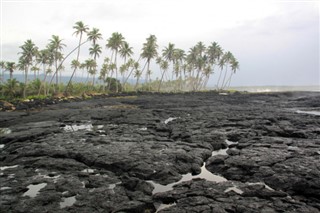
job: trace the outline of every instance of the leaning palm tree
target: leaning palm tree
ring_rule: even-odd
[[[90,41],[92,41],[93,45],[95,45],[97,40],[102,39],[102,35],[99,31],[99,29],[95,28],[92,29],[92,30],[87,33],[88,39]]]
[[[80,36],[79,40],[77,56],[76,60],[79,61],[80,50],[81,44],[83,33],[85,33],[89,30],[88,26],[83,23],[82,21],[77,21],[73,27],[74,30],[75,28],[75,32],[72,34],[75,34],[77,37],[78,35]],[[66,87],[65,92],[67,92],[70,85],[72,81],[72,79],[78,67],[74,67],[76,68],[74,69],[68,83]]]
[[[158,55],[157,50],[158,46],[156,42],[157,40],[156,36],[155,35],[150,35],[147,39],[146,38],[147,42],[143,44],[143,46],[141,56],[142,59],[146,59],[147,70],[146,73],[146,83],[148,83],[148,78],[150,78],[150,64],[151,60],[157,56]]]
[[[94,45],[90,48],[89,49],[89,53],[92,57],[93,55],[93,60],[94,60],[96,65],[97,65],[96,58],[99,57],[102,52],[102,50],[101,46],[97,44],[92,44]],[[93,75],[93,86],[92,84],[93,88],[95,84],[95,75],[96,71]]]
[[[116,93],[118,93],[118,83],[117,78],[118,80],[117,63],[117,55],[124,41],[124,38],[121,33],[116,32],[115,31],[107,41],[106,47],[112,50],[112,55],[114,55],[114,62],[113,62],[115,65],[116,83]],[[112,61],[112,56],[111,59]]]
[[[219,65],[220,60],[223,54],[223,51],[219,44],[216,42],[212,42],[210,46],[208,46],[206,54],[208,55],[208,61],[212,68],[212,71],[210,73],[214,73],[215,67]],[[205,85],[206,85],[210,77],[210,74],[208,75],[206,75],[206,81]],[[219,82],[222,74],[222,70],[220,70],[219,78],[218,82]],[[208,73],[208,69],[207,72],[205,73]]]
[[[230,63],[231,65],[231,71],[232,71],[230,75],[230,76],[226,82],[225,87],[228,83],[228,87],[230,87],[231,81],[233,74],[235,74],[237,70],[241,69],[240,68],[239,63],[234,57]]]
[[[25,79],[23,91],[23,98],[27,97],[26,96],[26,91],[28,83],[28,73],[30,66],[32,66],[35,56],[37,55],[38,49],[32,40],[28,40],[20,47],[22,50],[22,52],[20,52],[21,56],[19,59],[19,64],[18,62],[19,69],[23,70],[25,73]]]
[[[61,52],[66,45],[62,43],[62,39],[60,39],[60,37],[56,35],[52,35],[52,37],[49,41],[48,48],[53,54],[55,70],[56,82],[56,90],[59,89],[58,86],[59,82],[58,73],[60,67],[57,63],[63,59],[62,53]]]
[[[227,52],[226,52],[222,58],[223,58],[224,63],[225,67],[225,71],[224,76],[220,89],[221,91],[224,87],[226,78],[228,70],[228,66],[233,59],[234,61],[234,57],[233,54],[229,51]]]

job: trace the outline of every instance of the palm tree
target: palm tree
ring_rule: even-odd
[[[102,39],[102,35],[99,31],[99,29],[95,28],[94,28],[89,32],[87,33],[88,39],[88,40],[93,42],[93,46],[95,45],[97,40]]]
[[[58,66],[58,62],[62,60],[63,58],[63,56],[61,52],[66,45],[62,43],[62,39],[60,39],[60,37],[56,35],[52,35],[52,37],[49,41],[48,49],[52,52],[53,52],[53,59],[55,67],[56,83],[56,89],[60,89],[58,87],[59,82],[58,73],[60,66]]]
[[[156,43],[157,39],[155,35],[151,35],[146,39],[147,41],[147,42],[143,44],[143,46],[141,56],[142,59],[146,59],[147,70],[146,75],[146,83],[148,83],[148,78],[150,78],[150,74],[151,74],[149,67],[150,69],[150,63],[152,59],[156,57],[158,53],[157,52],[158,45]]]
[[[209,74],[209,75],[206,75],[205,84],[204,86],[206,87],[206,85],[210,77],[210,75],[212,73],[214,73],[214,68],[215,70],[216,65],[219,65],[220,60],[223,54],[223,51],[219,44],[216,42],[212,42],[210,46],[208,46],[207,50],[207,54],[209,62],[212,67],[212,70]],[[218,82],[219,82],[221,77],[222,71],[221,69],[219,76],[219,78]],[[205,73],[208,73],[208,69],[207,72]]]
[[[103,92],[105,92],[106,78],[107,80],[109,69],[109,59],[107,58],[105,58],[104,63],[103,63],[101,68],[100,70],[100,74],[99,78],[103,81]]]
[[[89,30],[88,26],[83,23],[82,21],[77,21],[73,27],[74,30],[75,28],[75,32],[73,34],[77,35],[76,36],[80,35],[78,47],[77,57],[76,60],[79,61],[80,50],[81,44],[83,33],[85,33]],[[66,87],[65,92],[67,92],[70,85],[73,77],[78,67],[75,67],[72,74]]]
[[[37,77],[37,73],[40,69],[36,66],[32,66],[31,69],[32,72],[33,70],[34,74],[34,81]]]
[[[161,57],[159,61],[158,59],[158,63],[160,66],[160,72],[162,69],[162,73],[160,81],[158,88],[158,92],[160,92],[161,86],[164,76],[164,75],[168,69],[169,68],[169,64],[167,60],[161,60]]]
[[[10,97],[14,97],[18,89],[18,84],[19,82],[15,79],[8,79],[6,84],[4,84],[4,92]]]
[[[120,55],[124,60],[123,65],[124,65],[126,66],[123,66],[122,79],[123,79],[122,84],[124,84],[124,78],[125,74],[130,66],[130,62],[128,65],[126,62],[128,57],[131,57],[133,53],[133,48],[131,47],[130,46],[128,42],[124,41],[122,44],[121,49],[119,51]]]
[[[228,87],[230,87],[231,81],[233,74],[235,74],[238,69],[239,71],[240,65],[239,67],[239,63],[234,57],[231,62],[230,61],[231,67],[232,72],[231,72],[230,76],[227,81],[226,84],[226,86],[228,82]]]
[[[93,58],[95,62],[96,66],[97,65],[96,60],[97,56],[98,58],[102,52],[102,50],[101,46],[97,44],[92,44],[94,45],[90,48],[89,49],[89,53],[92,57],[93,55]],[[95,84],[95,75],[96,71],[93,75],[93,88]]]
[[[123,44],[124,38],[121,33],[116,32],[115,31],[107,41],[106,47],[112,50],[112,56],[114,53],[115,58],[114,59],[115,68],[116,78],[116,93],[118,93],[118,83],[117,78],[118,80],[117,63],[117,56],[118,52]],[[112,58],[111,59],[112,61]]]
[[[172,62],[172,79],[174,75],[173,76],[174,70],[173,72],[174,66],[174,61],[173,54],[174,56],[175,45],[171,43],[169,43],[167,47],[166,47],[162,50],[162,54],[163,58],[169,62]]]
[[[53,62],[53,54],[47,47],[46,49],[40,50],[37,56],[37,62],[40,64],[42,64],[43,73],[44,75],[41,86],[40,87],[38,93],[38,97],[40,94],[42,86],[44,87],[44,95],[46,95],[46,79],[48,75],[50,72],[48,72],[48,69],[51,71],[51,68],[46,69],[47,64],[50,67],[52,66]]]
[[[138,69],[136,69],[134,73],[134,76],[136,79],[135,89],[136,91],[139,83],[139,80],[141,76],[142,72]]]
[[[224,61],[225,71],[224,77],[222,82],[220,90],[222,90],[224,87],[225,82],[227,74],[228,69],[227,71],[228,66],[233,59],[234,61],[234,57],[233,54],[229,51],[227,52],[223,55],[222,60]]]
[[[38,49],[32,40],[28,39],[23,45],[18,48],[22,48],[22,52],[20,52],[21,56],[19,59],[19,63],[18,65],[20,69],[24,70],[25,74],[25,81],[23,91],[23,98],[27,97],[26,96],[26,91],[28,83],[28,72],[30,67],[33,63],[33,60],[36,55],[37,55]]]
[[[0,77],[0,82],[4,82],[4,76],[5,66],[6,62],[4,61],[0,61],[0,67],[2,71]]]
[[[5,69],[9,71],[10,76],[10,80],[14,79],[13,78],[13,73],[15,69],[16,65],[15,66],[15,62],[6,62],[5,67]]]

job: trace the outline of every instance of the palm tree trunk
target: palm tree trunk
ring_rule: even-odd
[[[72,52],[76,50],[77,49],[78,49],[77,58],[77,62],[79,59],[80,49],[81,45],[82,45],[88,41],[88,40],[82,43],[81,44],[82,37],[82,33],[80,33],[80,37],[78,46],[77,46]],[[66,87],[65,92],[65,93],[67,92],[72,80],[73,76],[74,76],[77,69],[77,67],[76,65],[71,76]]]
[[[26,92],[28,80],[28,67],[26,67],[25,74],[25,84],[23,90],[23,98],[26,98]]]
[[[136,91],[139,83],[139,77],[138,75],[135,86],[135,89]]]
[[[160,80],[160,82],[158,88],[158,92],[160,92],[160,90],[163,79],[165,72],[165,71],[164,69]],[[160,71],[161,73],[161,68]]]
[[[220,90],[223,90],[224,89],[224,85],[227,74],[227,67],[228,67],[226,63],[226,68],[223,80]]]
[[[116,71],[115,69],[116,75],[116,83],[115,81],[116,85],[116,93],[118,93],[118,80],[117,82],[118,77],[118,73],[117,69],[118,71],[117,66],[117,56],[118,50],[116,50],[115,55],[115,65]]]
[[[221,67],[219,77],[217,83],[216,87],[218,88],[216,89],[219,89],[219,85],[222,74],[223,67],[222,69]]]

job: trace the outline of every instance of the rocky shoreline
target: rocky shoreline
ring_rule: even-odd
[[[320,212],[320,94],[309,92],[268,93],[264,94],[237,94],[222,95],[212,92],[169,94],[139,94],[134,96],[112,97],[98,97],[86,100],[65,101],[33,107],[28,106],[11,112],[0,112],[0,212],[269,212]]]

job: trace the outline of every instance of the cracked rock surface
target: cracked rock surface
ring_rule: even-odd
[[[67,101],[37,108],[28,103],[30,109],[0,113],[0,212],[313,212],[320,212],[320,93],[301,92],[258,94],[231,94],[226,96],[211,92],[201,93],[169,94],[139,94],[135,96],[111,97],[96,97],[89,100]],[[225,181],[214,182],[201,175],[204,169],[213,174],[225,177]],[[169,189],[154,193],[156,187],[168,185],[174,185]],[[198,178],[179,182],[187,173]]]

